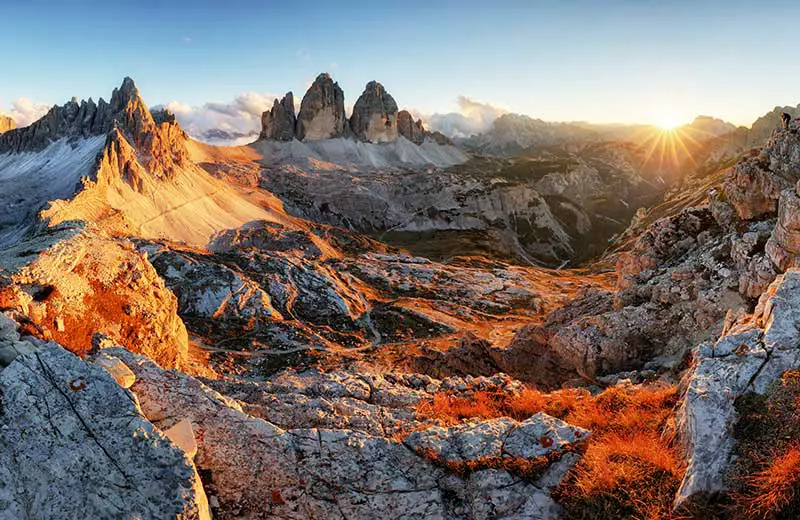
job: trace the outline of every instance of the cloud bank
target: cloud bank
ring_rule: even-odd
[[[247,92],[237,96],[229,102],[208,102],[201,106],[194,106],[178,101],[172,101],[164,105],[160,105],[152,108],[166,108],[174,113],[181,126],[192,136],[199,139],[211,141],[224,141],[223,136],[227,134],[234,138],[243,138],[260,132],[261,126],[261,116],[264,111],[270,108],[276,96],[271,94],[251,92]]]
[[[0,110],[0,114],[9,116],[14,120],[17,127],[22,127],[27,126],[39,119],[46,114],[51,107],[50,105],[36,103],[26,98],[20,98],[11,103],[11,110]]]
[[[459,111],[443,114],[420,115],[428,130],[439,131],[451,137],[465,137],[484,132],[490,129],[495,119],[509,111],[491,104],[478,101],[462,94],[458,98]]]

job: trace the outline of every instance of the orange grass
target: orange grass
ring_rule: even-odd
[[[522,421],[539,411],[592,431],[585,454],[555,494],[564,507],[564,518],[585,518],[608,519],[628,518],[647,519],[670,518],[672,500],[684,470],[682,459],[668,432],[672,429],[671,420],[678,395],[676,388],[667,386],[612,387],[595,396],[584,389],[564,389],[547,394],[528,388],[516,394],[478,392],[469,398],[437,393],[432,400],[420,404],[417,411],[420,418],[452,426],[468,419],[487,419],[506,416]]]
[[[747,478],[751,493],[741,499],[749,518],[767,518],[776,512],[781,511],[796,500],[800,494],[800,444],[794,443],[781,455],[777,456],[762,470]]]

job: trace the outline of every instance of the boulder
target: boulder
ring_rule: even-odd
[[[469,423],[448,428],[436,427],[412,433],[404,443],[422,455],[430,454],[438,460],[450,463],[474,463],[492,459],[500,460],[513,458],[522,459],[534,459],[560,452],[586,440],[589,436],[589,431],[569,424],[541,412],[520,423],[506,417],[475,423]]]
[[[372,80],[366,85],[365,89],[354,105],[349,124],[356,138],[362,141],[374,143],[391,142],[397,140],[398,126],[397,122],[398,108],[394,99],[385,89],[382,84]]]
[[[259,137],[262,139],[269,139],[281,141],[292,141],[295,137],[297,118],[295,114],[294,100],[292,92],[288,92],[280,101],[276,98],[270,111],[265,111],[262,115],[262,129]]]
[[[196,465],[201,473],[208,476],[207,489],[215,506],[215,518],[223,520],[237,518],[266,519],[270,518],[393,519],[448,518],[458,520],[481,518],[509,519],[557,519],[559,508],[549,495],[577,458],[569,454],[546,468],[537,482],[529,483],[503,469],[487,468],[462,477],[419,455],[402,443],[379,434],[375,435],[349,429],[309,428],[283,429],[270,422],[247,414],[239,401],[220,394],[194,378],[178,372],[166,372],[147,359],[118,347],[102,351],[127,363],[138,379],[132,388],[149,420],[167,431],[182,419],[191,422],[197,445]],[[275,392],[279,387],[294,394],[342,399],[363,399],[413,408],[414,397],[403,406],[402,386],[385,381],[373,386],[369,378],[333,376],[309,371],[300,377],[280,377],[262,385],[263,390]],[[524,456],[533,436],[540,440],[542,423],[538,418],[535,425],[518,424],[516,428],[526,435],[511,444]],[[508,432],[500,423],[489,422],[485,432],[486,445],[501,447],[502,438],[491,438],[492,433]],[[434,382],[422,375],[405,378],[403,385],[430,386]],[[258,394],[252,387],[250,397]],[[276,392],[279,399],[286,393]]]
[[[337,83],[333,81],[329,74],[323,73],[317,77],[303,98],[297,120],[296,135],[298,140],[307,141],[335,138],[344,136],[346,122],[344,106],[344,93]]]
[[[55,343],[40,343],[34,351],[21,355],[0,373],[0,394],[2,398],[2,413],[0,417],[0,519],[30,518],[53,519],[66,518],[122,518],[198,520],[210,519],[199,478],[185,454],[143,418],[135,400],[103,369],[84,362]]]

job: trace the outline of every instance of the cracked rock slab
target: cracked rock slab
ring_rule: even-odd
[[[0,418],[0,519],[36,518],[41,519],[92,518],[209,520],[198,476],[183,453],[141,416],[134,398],[117,384],[104,369],[85,363],[55,343],[40,344],[35,351],[20,355],[0,373],[0,393],[3,397]]]

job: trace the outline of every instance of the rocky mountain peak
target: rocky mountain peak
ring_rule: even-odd
[[[15,122],[11,117],[0,114],[0,134],[12,130],[16,127]]]
[[[398,134],[418,145],[423,143],[425,136],[425,130],[421,119],[414,121],[413,116],[407,110],[403,110],[397,113],[397,126]]]
[[[262,114],[262,130],[260,136],[263,139],[270,139],[282,141],[290,141],[295,138],[297,122],[297,118],[295,114],[294,101],[293,92],[288,92],[280,101],[276,98],[273,103],[272,109]]]
[[[165,123],[175,126],[179,135],[183,133],[172,118],[161,118],[159,124],[153,119],[133,80],[126,77],[121,86],[113,91],[110,103],[101,98],[97,104],[91,99],[78,102],[77,98],[73,98],[62,106],[53,106],[49,112],[39,120],[27,127],[6,132],[0,138],[0,152],[17,151],[38,151],[47,147],[50,143],[65,138],[87,138],[106,134],[114,128],[119,128],[134,143],[139,146],[149,147],[153,139],[153,135],[158,125]]]
[[[303,98],[297,121],[297,139],[302,140],[316,140],[342,137],[345,133],[345,126],[346,120],[344,106],[344,94],[338,83],[334,82],[330,75],[322,72],[315,80]]]
[[[377,143],[395,141],[398,135],[397,122],[398,106],[394,99],[385,89],[383,85],[375,81],[370,81],[366,86],[364,91],[355,103],[350,121],[350,127],[357,138],[363,141]]]

